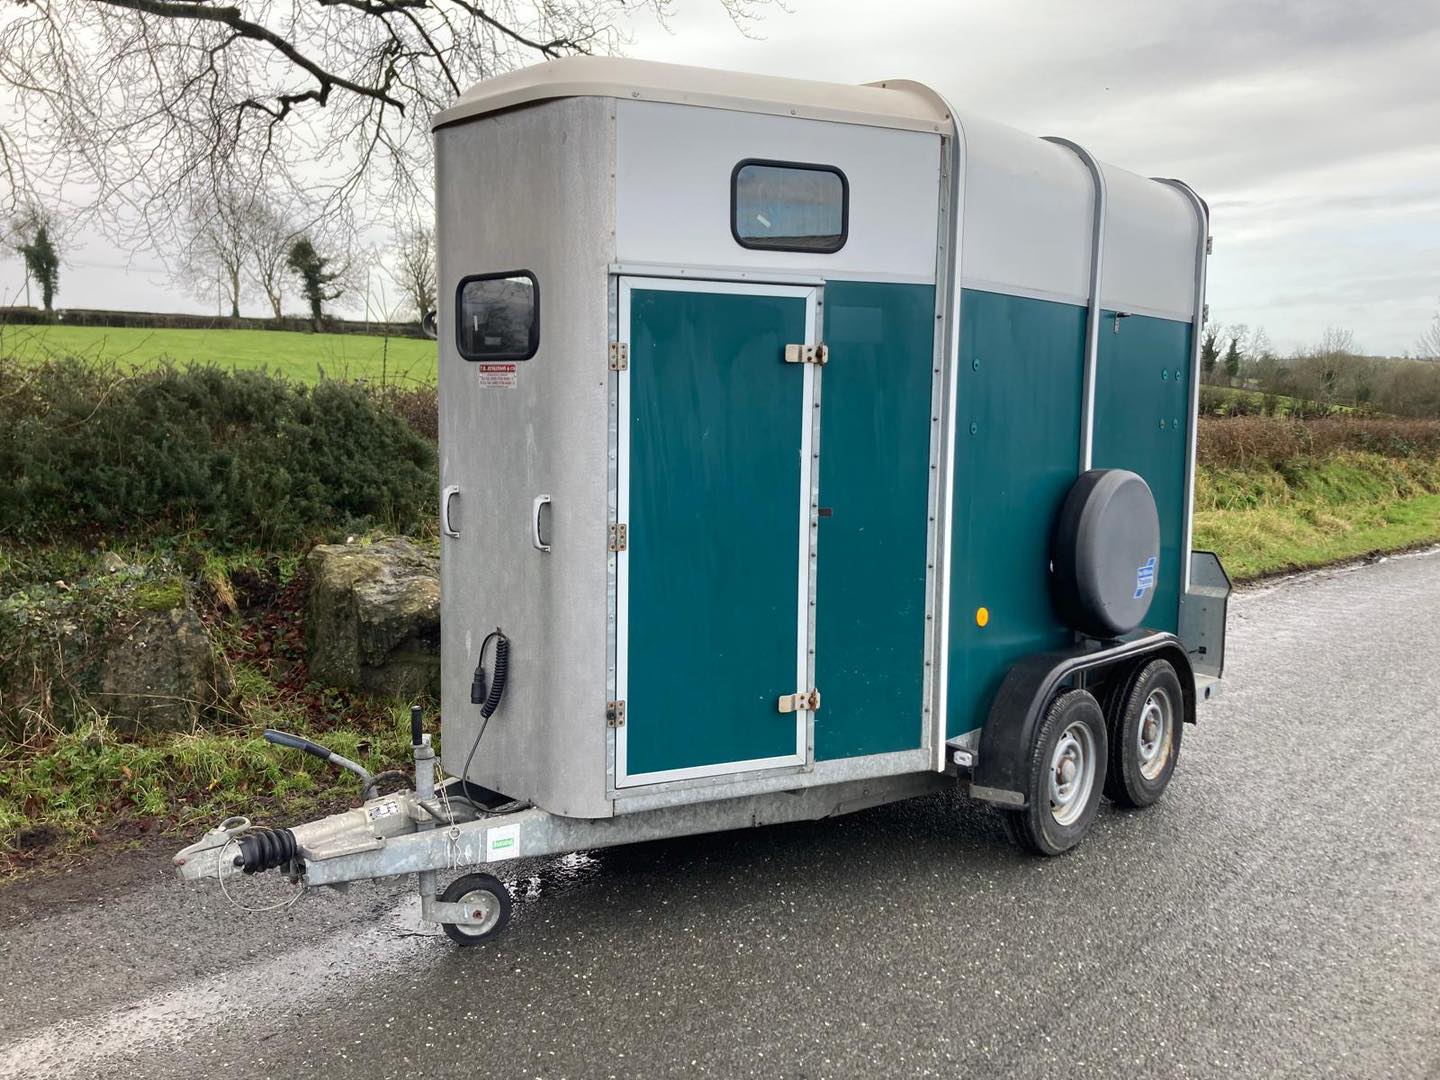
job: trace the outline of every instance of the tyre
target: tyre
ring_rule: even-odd
[[[490,874],[476,873],[463,876],[450,884],[439,898],[442,902],[470,904],[484,920],[476,924],[442,924],[445,933],[459,945],[468,946],[493,938],[503,931],[508,924],[512,910],[512,901],[503,883]]]
[[[1063,691],[1051,702],[1035,732],[1029,767],[1026,808],[1000,811],[1009,835],[1021,848],[1050,857],[1068,851],[1082,840],[1094,820],[1103,790],[1108,757],[1108,743],[1104,715],[1096,699],[1086,690]]]
[[[1180,752],[1184,703],[1180,680],[1173,666],[1167,660],[1155,659],[1144,665],[1129,683],[1126,690],[1116,694],[1108,719],[1110,740],[1109,763],[1105,785],[1105,795],[1118,805],[1133,808],[1148,807],[1160,798],[1171,779]]]

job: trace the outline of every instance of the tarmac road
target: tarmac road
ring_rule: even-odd
[[[401,885],[320,892],[278,915],[238,914],[213,890],[179,886],[157,858],[0,890],[0,1076],[255,1077],[964,1077],[1440,1077],[1440,552],[1245,591],[1233,601],[1227,690],[1185,734],[1180,766],[1165,800],[1142,814],[1103,808],[1094,832],[1075,853],[1048,862],[1014,854],[991,813],[958,797],[935,797],[834,820],[509,865],[518,908],[507,936],[468,951],[416,931],[415,905]]]

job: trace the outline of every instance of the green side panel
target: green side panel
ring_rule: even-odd
[[[1116,320],[1114,312],[1106,311],[1102,321],[1096,381],[1093,463],[1096,468],[1122,468],[1138,473],[1148,482],[1155,497],[1160,525],[1161,547],[1154,597],[1145,624],[1153,630],[1177,631],[1184,541],[1184,513],[1187,500],[1186,467],[1189,450],[1189,386],[1191,330],[1190,323],[1136,315]]]
[[[947,731],[950,738],[981,725],[1006,670],[1022,657],[1066,644],[1072,636],[1054,615],[1049,595],[1049,542],[1053,520],[1065,495],[1078,474],[1086,317],[1084,307],[965,289],[962,297],[955,440]],[[977,609],[988,609],[988,625],[978,626]]]
[[[816,684],[822,692],[822,706],[815,716],[816,758],[829,759],[918,748],[922,742],[927,518],[935,301],[933,286],[832,281],[826,285],[824,334],[830,355],[822,376],[819,503],[831,513],[819,518],[816,600]]]
[[[629,555],[629,671],[627,693],[628,773],[635,774],[796,754],[794,718],[777,713],[777,697],[796,691],[801,440],[804,411],[802,366],[783,363],[784,344],[806,340],[803,298],[638,289],[631,293]]]

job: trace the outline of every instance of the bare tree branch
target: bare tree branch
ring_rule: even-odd
[[[9,209],[37,195],[54,203],[57,193],[72,188],[115,239],[173,251],[197,205],[220,205],[230,191],[261,192],[294,206],[308,227],[323,219],[331,237],[361,221],[426,218],[431,197],[430,117],[475,81],[528,63],[575,53],[615,52],[625,45],[627,21],[640,12],[664,22],[675,0],[11,0],[0,0],[0,180],[8,181]],[[769,0],[714,0],[744,29]]]

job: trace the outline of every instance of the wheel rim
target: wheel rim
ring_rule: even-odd
[[[1094,784],[1097,761],[1095,737],[1088,724],[1077,721],[1064,730],[1056,744],[1050,765],[1050,810],[1056,822],[1064,827],[1073,823],[1084,813]]]
[[[1162,773],[1169,758],[1173,738],[1174,710],[1171,698],[1167,691],[1157,687],[1146,697],[1136,729],[1136,753],[1139,772],[1146,780],[1153,781]]]
[[[486,889],[476,889],[463,895],[458,902],[470,908],[473,915],[482,919],[479,923],[459,923],[453,924],[458,931],[468,936],[479,937],[493,930],[500,920],[502,909],[500,899]]]

